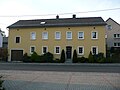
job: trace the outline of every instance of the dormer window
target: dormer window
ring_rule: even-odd
[[[40,22],[40,24],[45,24],[45,22]]]

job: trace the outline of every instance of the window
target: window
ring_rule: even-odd
[[[84,55],[84,46],[79,46],[78,49],[78,54],[80,55]]]
[[[114,47],[120,47],[120,42],[115,42],[114,45]]]
[[[30,34],[31,38],[31,40],[35,40],[36,38],[36,33],[35,32],[31,32],[31,36]]]
[[[78,39],[84,39],[84,32],[78,32]]]
[[[72,33],[73,32],[70,31],[66,32],[66,39],[72,39]]]
[[[30,49],[30,50],[31,55],[34,51],[35,53],[35,46],[31,46]]]
[[[120,38],[120,34],[114,34],[114,38]]]
[[[55,39],[61,39],[61,33],[59,32],[55,32]]]
[[[54,53],[56,54],[60,54],[60,46],[55,46],[55,47],[54,51],[55,49]]]
[[[92,54],[94,55],[98,54],[98,47],[97,46],[93,46],[92,49]]]
[[[95,31],[91,33],[92,40],[93,39],[98,39],[98,33]]]
[[[42,49],[42,54],[44,54],[48,52],[48,47],[47,46],[43,46]]]
[[[43,32],[42,35],[42,39],[48,39],[48,32]]]
[[[112,30],[112,26],[111,25],[107,25],[107,30]]]
[[[20,43],[20,37],[16,37],[16,43]]]

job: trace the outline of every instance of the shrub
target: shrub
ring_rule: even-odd
[[[4,80],[2,80],[2,76],[0,76],[0,90],[5,90],[5,87],[4,89],[3,84]]]
[[[30,56],[32,57],[30,58],[32,62],[39,62],[39,56],[36,52],[32,52],[34,53]]]
[[[73,63],[77,63],[78,62],[77,57],[77,51],[75,49],[73,53],[73,57],[72,61]]]
[[[0,48],[0,57],[3,61],[7,61],[8,56],[8,52],[7,48]]]
[[[61,53],[60,62],[63,63],[65,62],[65,53],[64,48]]]
[[[42,58],[45,62],[53,62],[53,54],[49,52],[48,52],[44,54]]]
[[[25,53],[23,56],[23,62],[32,62],[30,58],[31,57],[27,55],[29,54]]]
[[[120,63],[120,53],[114,53],[111,58],[113,63]]]
[[[89,62],[88,60],[89,63],[94,63],[94,58],[91,51],[90,52],[90,53],[88,57]]]
[[[79,61],[77,62],[83,63],[87,63],[88,62],[88,58],[82,57],[81,57],[77,59]]]

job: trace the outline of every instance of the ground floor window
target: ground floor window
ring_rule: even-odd
[[[84,46],[78,46],[78,55],[84,55]]]
[[[31,46],[30,49],[30,50],[31,55],[34,51],[35,53],[35,46]]]
[[[94,55],[98,54],[98,47],[96,46],[92,46],[92,54]]]
[[[47,46],[43,46],[42,49],[42,53],[44,54],[48,52],[48,47]]]
[[[60,54],[60,46],[55,46],[54,51],[55,54]]]

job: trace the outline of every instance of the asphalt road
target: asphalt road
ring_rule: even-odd
[[[17,70],[32,71],[56,71],[71,72],[99,72],[114,73],[120,73],[120,64],[47,64],[31,63],[0,63],[0,70]]]

